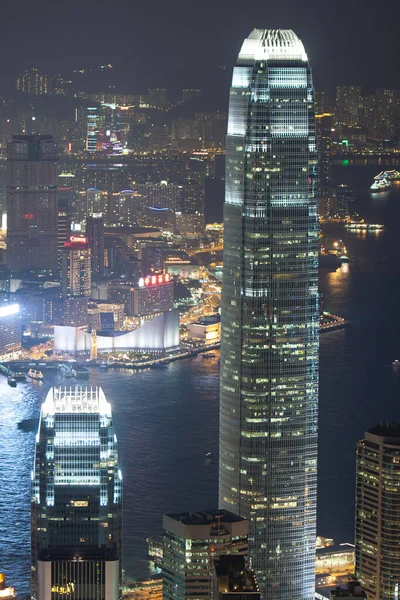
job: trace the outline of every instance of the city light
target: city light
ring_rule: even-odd
[[[17,314],[20,312],[20,308],[19,304],[12,304],[12,305],[0,307],[0,318]]]

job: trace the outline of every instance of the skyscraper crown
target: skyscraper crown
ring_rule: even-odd
[[[292,30],[280,29],[254,29],[244,41],[238,59],[239,61],[260,60],[296,60],[307,61],[307,56],[302,42]]]

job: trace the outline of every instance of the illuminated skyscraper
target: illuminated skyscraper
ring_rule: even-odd
[[[399,546],[400,528],[400,424],[384,422],[374,427],[365,433],[364,439],[360,440],[357,445],[356,472],[356,533],[355,570],[369,600],[391,600],[400,597],[400,550]]]
[[[114,431],[111,407],[107,401],[101,388],[75,388],[51,388],[41,409],[31,487],[31,549],[32,599],[37,600],[59,600],[68,597],[78,600],[118,600],[121,595],[122,503],[122,478],[118,466],[117,440]]]
[[[65,243],[62,255],[62,294],[63,298],[84,296],[91,297],[91,250],[87,242],[87,238],[79,235],[70,235],[69,241]]]
[[[87,217],[86,222],[86,234],[89,247],[91,251],[91,263],[92,275],[104,275],[104,219],[102,213],[94,213]]]
[[[6,196],[7,200],[7,265],[11,271],[56,271],[58,267],[57,242],[57,171],[58,157],[56,145],[51,135],[15,135],[8,146],[7,153],[7,163],[8,179]]]
[[[311,600],[314,596],[316,517],[318,363],[319,333],[318,300],[318,229],[316,195],[317,159],[314,114],[314,96],[311,72],[303,44],[292,30],[254,30],[244,42],[234,69],[230,98],[227,145],[226,190],[224,213],[224,272],[223,276],[220,410],[220,474],[219,505],[250,519],[249,546],[250,566],[255,571],[263,600]]]

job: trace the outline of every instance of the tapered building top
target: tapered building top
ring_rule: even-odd
[[[294,60],[307,61],[307,56],[302,42],[292,30],[280,29],[275,30],[261,29],[254,29],[244,41],[238,57],[238,64],[245,62],[257,60]]]

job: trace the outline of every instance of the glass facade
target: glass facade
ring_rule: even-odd
[[[120,561],[122,548],[122,477],[118,465],[117,440],[114,431],[111,407],[100,388],[75,387],[71,388],[51,388],[42,407],[36,443],[35,459],[31,487],[31,542],[32,598],[43,598],[46,579],[40,581],[40,563],[48,561],[53,562],[51,583],[53,600],[60,589],[83,589],[85,585],[93,582],[67,578],[69,573],[79,574],[91,571],[71,566],[65,569],[54,566],[68,562],[85,562],[85,555],[96,562]],[[53,580],[54,572],[61,576],[57,581]],[[117,578],[117,591],[120,583],[120,571]]]
[[[220,415],[220,506],[250,519],[249,544],[250,565],[255,571],[263,599],[311,600],[314,596],[316,517],[318,365],[319,335],[318,298],[318,223],[316,197],[317,162],[312,78],[303,44],[291,30],[254,30],[244,42],[234,71],[230,97],[227,146],[222,316]]]
[[[400,424],[384,422],[365,433],[365,437],[357,444],[356,473],[356,534],[355,571],[369,599],[388,600],[399,598],[400,574],[400,461]]]

